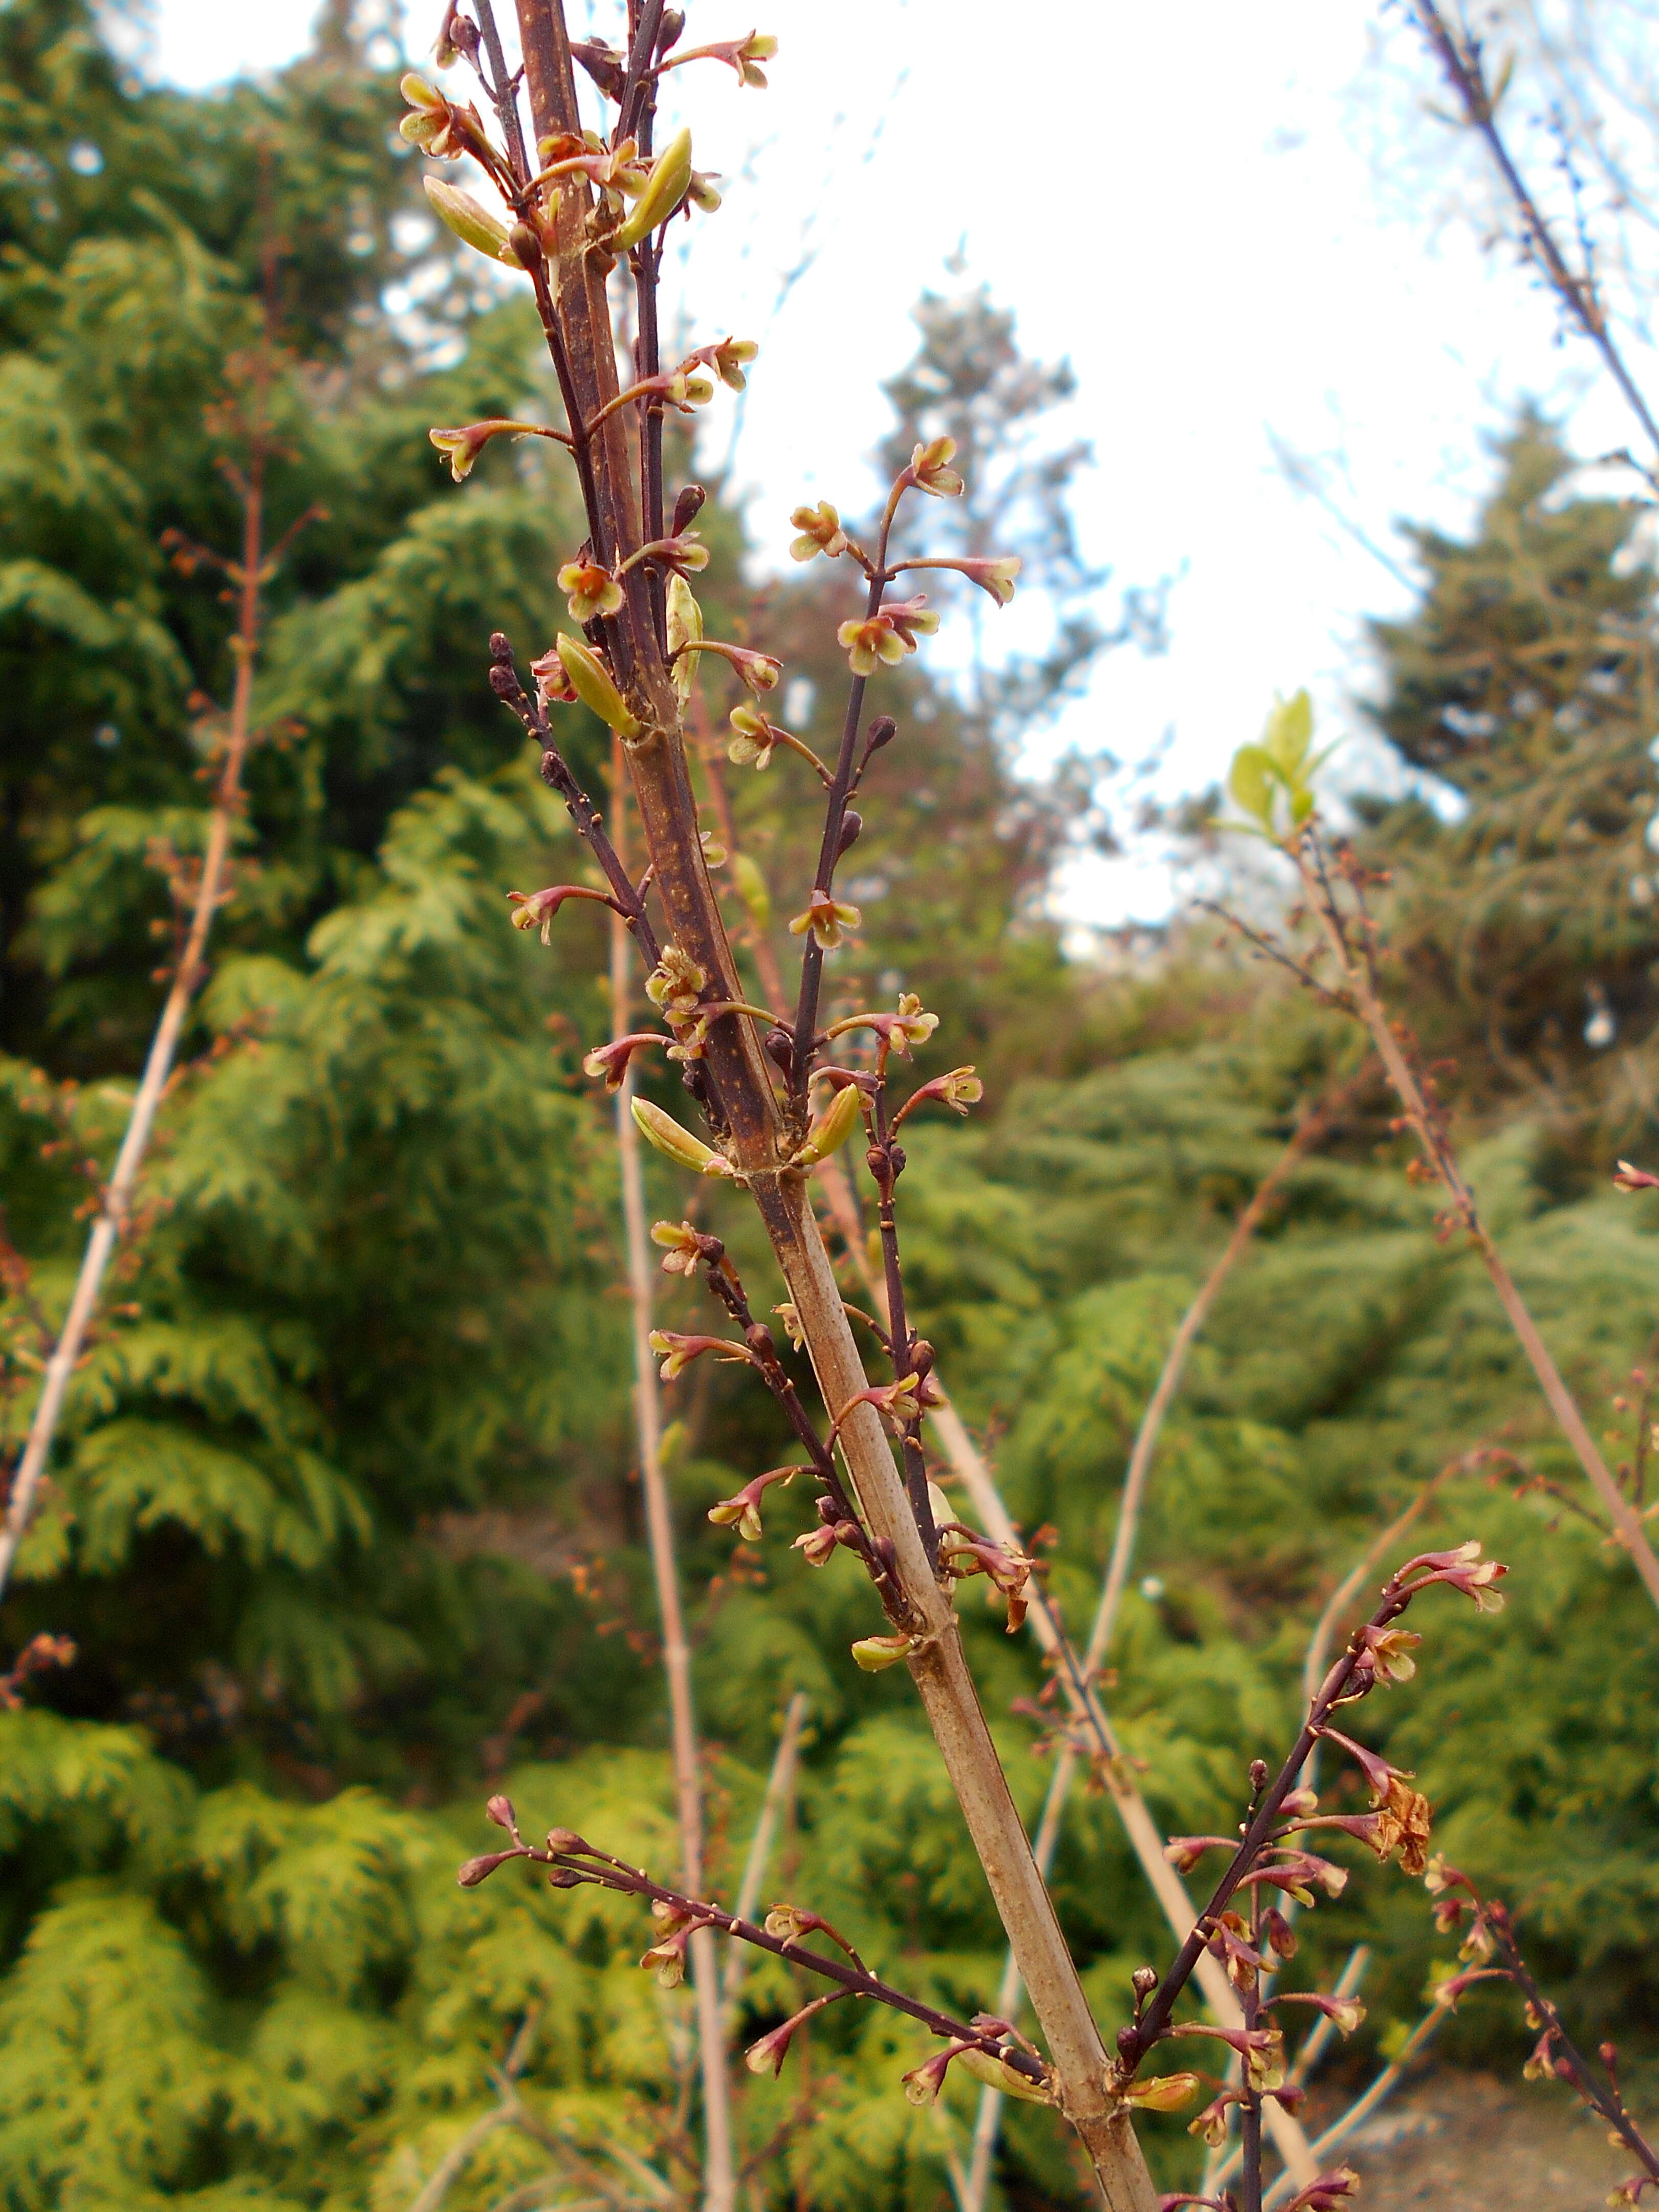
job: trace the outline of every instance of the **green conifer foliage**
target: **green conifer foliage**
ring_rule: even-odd
[[[1420,605],[1407,620],[1371,625],[1383,676],[1375,720],[1406,763],[1455,793],[1455,819],[1422,797],[1382,812],[1370,842],[1400,878],[1394,927],[1431,1040],[1457,1053],[1476,1089],[1568,1091],[1615,1037],[1641,1048],[1659,1009],[1650,970],[1659,948],[1650,829],[1659,799],[1651,749],[1656,725],[1652,568],[1635,535],[1638,508],[1577,488],[1572,459],[1543,418],[1528,413],[1498,448],[1498,481],[1467,539],[1422,528],[1410,533],[1426,579]],[[1603,1082],[1616,1139],[1628,1142],[1635,1102],[1628,1073]]]
[[[556,1896],[511,1869],[460,1892],[486,1790],[505,1784],[527,1823],[569,1820],[641,1864],[674,1856],[629,1432],[607,1105],[580,1065],[602,1040],[604,939],[590,908],[561,915],[550,949],[514,930],[504,893],[580,878],[585,864],[480,680],[491,628],[540,650],[574,509],[541,452],[501,444],[459,495],[426,440],[430,423],[535,409],[526,331],[515,315],[441,277],[420,331],[380,291],[430,242],[404,253],[410,180],[387,146],[387,88],[347,45],[271,85],[206,100],[125,85],[72,0],[21,0],[0,13],[0,97],[14,161],[0,189],[0,1200],[33,1295],[55,1312],[79,1249],[80,1162],[109,1157],[155,994],[162,834],[182,851],[200,826],[190,694],[223,688],[226,611],[214,586],[167,565],[161,534],[223,543],[229,507],[203,414],[252,327],[262,225],[276,210],[291,350],[277,529],[321,503],[295,544],[262,664],[258,758],[234,901],[148,1183],[147,1220],[71,1404],[48,1508],[6,1610],[6,1651],[39,1628],[74,1634],[77,1663],[0,1717],[0,2202],[8,2212],[405,2212],[438,2160],[500,2106],[494,2069],[522,2035],[520,2095],[543,2136],[494,2126],[445,2201],[480,2212],[551,2169],[580,2198],[592,2172],[656,2203],[629,2158],[695,2184],[675,2134],[691,2074],[686,1996],[639,1971],[644,1916],[605,1896]],[[1075,1623],[1098,1581],[1131,1435],[1170,1334],[1233,1217],[1346,1048],[1325,1017],[1178,937],[1154,964],[1080,979],[1039,908],[1060,823],[1053,796],[1012,781],[984,697],[912,675],[898,709],[911,772],[852,871],[866,912],[843,1002],[920,988],[942,1014],[939,1067],[976,1058],[990,1081],[990,1117],[964,1127],[921,1121],[906,1226],[917,1316]],[[1434,1226],[1363,1097],[1288,1195],[1217,1312],[1167,1432],[1119,1638],[1116,1714],[1172,1831],[1213,1826],[1235,1804],[1243,1761],[1282,1745],[1310,1623],[1385,1512],[1450,1457],[1499,1443],[1567,1489],[1572,1483],[1482,1279]],[[1622,553],[1629,518],[1553,501],[1561,471],[1519,442],[1473,550],[1436,542],[1425,609],[1387,637],[1389,730],[1459,786],[1460,823],[1398,812],[1377,833],[1399,847],[1414,973],[1458,1036],[1486,1035],[1460,996],[1455,948],[1483,931],[1467,988],[1500,997],[1509,1046],[1575,1019],[1587,981],[1631,1017],[1642,951],[1627,874],[1649,806],[1638,665],[1594,643],[1641,630],[1650,585]],[[711,1884],[729,1897],[790,1691],[814,1707],[796,1815],[769,1898],[824,1911],[910,1986],[955,2010],[988,2002],[1000,1968],[991,1905],[901,1679],[852,1674],[846,1646],[866,1621],[853,1565],[802,1568],[800,1489],[772,1494],[757,1545],[705,1517],[786,1446],[768,1403],[705,1363],[676,1386],[672,1455],[701,1712],[713,1746]],[[1513,1563],[1507,1613],[1446,1625],[1389,1750],[1419,1771],[1446,1842],[1534,1910],[1584,2013],[1623,2030],[1651,2014],[1652,1745],[1658,1725],[1644,1602],[1595,1530],[1492,1462],[1457,1480],[1442,1524]],[[894,2094],[925,2039],[839,2007],[806,2039],[810,2102],[798,2080],[744,2077],[739,2153],[769,2154],[768,2203],[933,2212],[971,2090],[915,2112]],[[1496,1113],[1473,1167],[1563,1364],[1593,1404],[1621,1387],[1659,1292],[1649,1200],[1583,1195],[1533,1122]],[[1103,2019],[1167,1941],[1104,1796],[1074,1808],[1056,1886]],[[1378,1947],[1368,2039],[1414,2018],[1431,1948],[1421,1893],[1391,1875],[1321,1918],[1309,1979],[1342,1944]],[[967,1601],[968,1630],[1022,1808],[1042,1795],[1041,1669],[997,1608]],[[781,719],[822,746],[842,662],[831,641],[848,611],[811,573],[776,595],[769,636],[785,633]],[[740,847],[764,872],[779,937],[809,876],[777,757],[765,773],[725,763]],[[980,407],[1009,366],[1006,326],[969,319],[965,385],[931,379],[963,333],[931,322],[900,412]],[[1081,2201],[1042,2122],[1011,2118],[1006,2180],[1025,2202]],[[28,1301],[7,1278],[4,1418],[15,1439],[33,1348]],[[797,2002],[787,1970],[763,1960],[744,1983],[736,2039],[764,2031]],[[1581,813],[1598,905],[1572,912]],[[1449,704],[1499,726],[1447,751]],[[1178,2119],[1158,2154],[1172,2186],[1194,2154]],[[704,684],[711,751],[736,695]],[[743,540],[716,499],[709,540],[735,557]],[[660,1317],[703,1325],[669,1278]],[[602,778],[600,732],[578,738],[580,767]]]

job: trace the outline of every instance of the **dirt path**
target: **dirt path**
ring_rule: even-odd
[[[1588,2118],[1565,2088],[1474,2074],[1436,2073],[1387,2106],[1340,2153],[1361,2175],[1363,2192],[1355,2212],[1600,2212],[1608,2193],[1630,2172],[1628,2160],[1607,2144],[1602,2127]]]

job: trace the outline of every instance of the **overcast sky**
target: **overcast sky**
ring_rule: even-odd
[[[1310,685],[1328,732],[1358,725],[1351,701],[1365,686],[1360,619],[1405,604],[1400,581],[1283,480],[1267,434],[1309,453],[1342,454],[1352,514],[1385,551],[1397,515],[1459,522],[1486,475],[1482,441],[1530,391],[1565,413],[1581,452],[1606,451],[1632,434],[1579,346],[1558,344],[1554,311],[1502,255],[1485,259],[1463,226],[1435,224],[1377,186],[1375,105],[1365,91],[1379,35],[1401,62],[1412,52],[1399,15],[1357,0],[1280,0],[1263,9],[1226,0],[1055,0],[1041,10],[971,0],[695,1],[689,40],[769,28],[781,40],[769,93],[745,92],[714,64],[671,79],[702,166],[724,173],[726,205],[697,231],[699,323],[763,338],[736,458],[763,547],[781,556],[789,507],[805,495],[857,510],[872,490],[864,459],[890,420],[878,386],[913,350],[908,310],[921,290],[985,282],[1017,314],[1028,351],[1071,360],[1079,378],[1073,428],[1096,447],[1078,502],[1086,550],[1126,583],[1177,574],[1167,656],[1112,655],[1057,740],[1136,761],[1172,734],[1158,788],[1170,794],[1219,775],[1235,743],[1255,732],[1276,690]],[[152,73],[191,87],[280,64],[306,43],[312,0],[159,0],[146,64]],[[1153,848],[1075,872],[1065,895],[1071,912],[1107,922],[1168,908],[1170,872]],[[413,0],[410,46],[426,46],[440,9]],[[811,264],[778,311],[781,284],[806,248]]]

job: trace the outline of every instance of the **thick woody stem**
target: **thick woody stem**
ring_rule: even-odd
[[[1659,1565],[1641,1516],[1620,1489],[1597,1447],[1476,1205],[1474,1197],[1379,994],[1368,949],[1355,950],[1319,846],[1309,833],[1293,852],[1311,909],[1340,967],[1354,1008],[1368,1032],[1422,1152],[1450,1197],[1453,1210],[1476,1245],[1512,1328],[1563,1433],[1608,1516],[1615,1538],[1626,1550],[1651,1599],[1659,1607]],[[1358,925],[1369,946],[1369,919],[1362,915]]]
[[[683,1885],[694,1896],[703,1886],[703,1828],[701,1772],[692,1699],[691,1666],[677,1566],[672,1515],[661,1455],[661,1422],[658,1379],[651,1346],[653,1278],[639,1137],[632,1118],[633,1080],[629,1067],[617,1094],[616,1108],[635,1364],[635,1405],[647,1532],[663,1638],[663,1661],[669,1693],[672,1753],[681,1842]],[[689,1943],[697,2009],[704,2117],[704,2203],[708,2212],[730,2212],[735,2199],[729,2088],[719,1972],[712,1935],[699,1929]],[[623,1034],[629,1022],[630,949],[628,924],[613,913],[611,931],[611,1011],[615,1031]],[[623,862],[621,763],[613,758],[612,839]]]
[[[1014,1806],[965,1664],[953,1611],[935,1578],[874,1408],[858,1405],[841,1426],[840,1442],[867,1531],[890,1544],[918,1641],[908,1662],[1054,2061],[1062,2107],[1084,2139],[1112,2212],[1152,2212],[1156,2197],[1127,2116],[1108,2091],[1104,2049]],[[743,996],[704,858],[672,685],[655,641],[647,574],[638,564],[622,579],[625,603],[605,631],[615,676],[641,732],[628,749],[629,767],[671,939],[703,969],[719,998]],[[767,1066],[747,1020],[725,1016],[713,1021],[705,1065],[714,1107],[758,1206],[795,1308],[823,1401],[832,1417],[869,1387],[799,1173],[782,1164],[778,1112]],[[588,249],[588,186],[573,177],[557,183],[551,293],[583,422],[592,419],[619,389],[605,275]],[[516,0],[535,136],[575,129],[580,119],[560,0]],[[625,422],[613,415],[594,433],[593,468],[603,530],[621,558],[642,542]]]

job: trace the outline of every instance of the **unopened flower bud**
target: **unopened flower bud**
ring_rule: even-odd
[[[512,1802],[506,1796],[498,1794],[489,1798],[485,1809],[487,1818],[495,1825],[509,1832],[516,1829],[516,1816]]]
[[[793,1037],[789,1031],[781,1027],[768,1030],[763,1040],[763,1045],[767,1055],[787,1077],[793,1073],[794,1056]]]
[[[837,860],[848,851],[861,835],[863,825],[862,817],[855,811],[848,808],[844,815],[836,854]]]
[[[1157,1970],[1147,1965],[1135,1970],[1131,1978],[1132,1987],[1138,2000],[1143,2002],[1157,1986],[1159,1978]]]
[[[689,526],[704,505],[707,495],[703,487],[696,483],[689,483],[681,489],[677,497],[672,516],[672,534],[678,537]]]
[[[583,1850],[587,1848],[584,1838],[575,1832],[566,1827],[554,1827],[548,1832],[546,1840],[548,1849],[556,1854]]]
[[[533,270],[541,265],[544,258],[544,247],[538,232],[527,223],[520,221],[510,227],[507,235],[508,245],[520,266],[527,270]]]
[[[1265,1761],[1258,1759],[1251,1762],[1249,1771],[1249,1779],[1253,1791],[1258,1792],[1264,1788],[1268,1778],[1268,1769]]]
[[[890,715],[883,715],[876,718],[870,726],[866,749],[867,753],[872,755],[891,742],[897,732],[896,721]]]
[[[498,1852],[478,1856],[465,1862],[458,1871],[457,1880],[459,1886],[471,1888],[481,1883],[503,1863],[524,1855],[515,1848]]]
[[[872,1672],[884,1670],[904,1661],[915,1648],[917,1638],[908,1635],[870,1637],[855,1641],[851,1647],[852,1655],[860,1670]]]

